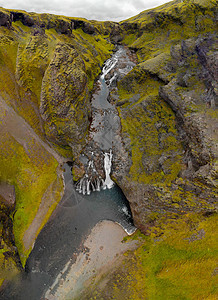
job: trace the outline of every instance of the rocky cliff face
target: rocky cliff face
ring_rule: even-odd
[[[216,37],[214,24],[216,19],[215,2],[211,1],[174,1],[153,10],[146,11],[131,19],[121,23],[121,35],[123,30],[129,32],[124,37],[123,42],[136,51],[139,63],[129,74],[118,83],[118,90],[114,92],[120,96],[117,105],[121,120],[122,128],[123,148],[117,155],[117,167],[114,171],[113,176],[126,195],[130,203],[136,225],[144,232],[152,225],[157,224],[159,218],[165,216],[173,218],[179,214],[194,211],[214,211],[216,194],[216,164],[217,150],[216,146],[217,134],[216,112],[217,99],[216,66],[217,54],[215,50]]]

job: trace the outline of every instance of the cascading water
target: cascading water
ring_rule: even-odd
[[[93,160],[89,160],[87,168],[86,173],[76,184],[76,191],[85,195],[85,194],[90,195],[91,191],[100,191],[101,187],[102,186],[104,185],[104,181],[101,176],[97,173],[95,166],[94,168],[94,164]]]
[[[119,123],[119,118],[115,106],[108,102],[108,98],[111,87],[115,85],[118,78],[121,78],[127,74],[133,67],[134,63],[130,61],[123,47],[119,47],[112,57],[105,62],[100,76],[98,82],[98,89],[96,93],[94,93],[92,100],[92,115],[93,119],[90,128],[89,140],[91,140],[91,147],[87,146],[88,152],[84,151],[83,155],[87,157],[87,161],[85,164],[85,175],[80,180],[76,182],[76,190],[80,193],[90,195],[91,191],[100,191],[101,189],[112,188],[114,184],[110,177],[110,174],[112,170],[112,161],[113,155],[112,153],[113,145],[116,141],[118,134],[120,124]],[[101,167],[98,162],[98,166],[97,168],[95,158],[97,153],[101,152]],[[99,172],[99,168],[104,170],[104,177],[102,172]]]
[[[118,58],[115,56],[107,60],[103,68],[101,78],[104,79],[107,74],[115,67],[118,61]]]
[[[106,176],[103,187],[104,189],[108,188],[109,189],[113,187],[114,186],[114,182],[111,180],[110,176],[112,161],[112,150],[110,150],[110,153],[105,153],[104,156],[104,167]]]
[[[90,195],[91,191],[100,191],[102,186],[103,190],[104,189],[108,188],[109,189],[113,187],[115,183],[111,180],[110,176],[112,164],[112,160],[113,154],[112,156],[112,151],[111,149],[109,153],[104,153],[104,164],[105,176],[105,180],[99,175],[94,165],[94,161],[92,160],[89,161],[88,164],[85,175],[78,181],[77,182],[75,186],[77,191],[82,194],[85,195],[85,194]]]

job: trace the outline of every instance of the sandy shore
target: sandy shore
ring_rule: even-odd
[[[122,255],[125,251],[133,249],[137,246],[135,241],[122,242],[124,237],[127,236],[126,232],[116,223],[109,221],[103,221],[99,223],[92,229],[91,233],[85,241],[83,245],[84,249],[82,253],[79,254],[74,264],[70,259],[64,268],[57,277],[53,285],[46,291],[45,299],[51,300],[62,299],[60,300],[69,299],[74,299],[79,296],[79,294],[91,284],[95,284],[100,277],[122,261]]]

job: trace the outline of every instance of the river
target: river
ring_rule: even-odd
[[[34,247],[27,261],[24,273],[19,275],[11,282],[6,287],[0,294],[2,300],[10,299],[35,300],[43,299],[46,292],[53,283],[55,279],[69,261],[73,264],[77,255],[83,251],[83,243],[91,231],[94,226],[103,220],[110,220],[121,225],[128,234],[132,234],[135,230],[128,201],[118,186],[111,183],[110,175],[112,164],[112,146],[116,138],[119,125],[119,120],[115,107],[107,101],[110,88],[119,76],[123,76],[133,67],[131,62],[124,64],[123,68],[118,68],[119,59],[123,62],[127,56],[125,48],[121,47],[114,54],[111,59],[106,62],[101,75],[92,99],[93,118],[90,130],[90,143],[87,147],[88,151],[82,154],[81,158],[90,169],[90,161],[94,163],[91,166],[91,175],[86,172],[85,176],[93,176],[93,170],[98,173],[95,175],[103,181],[99,191],[93,191],[97,188],[94,182],[95,188],[87,187],[88,181],[85,182],[86,188],[80,189],[78,194],[78,183],[75,187],[72,176],[72,168],[71,164],[64,164],[64,170],[65,192],[61,201],[53,213],[49,221],[37,237]],[[106,171],[107,175],[105,180],[96,170],[95,165],[95,157],[99,153],[102,160],[101,164]],[[111,73],[109,77],[106,74]]]

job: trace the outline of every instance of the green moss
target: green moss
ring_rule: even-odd
[[[1,137],[1,143],[5,147],[0,149],[1,162],[0,173],[0,180],[15,185],[16,193],[16,212],[14,216],[14,232],[16,245],[21,256],[22,263],[25,264],[26,259],[31,249],[31,244],[29,248],[25,248],[23,239],[26,231],[33,221],[38,211],[44,195],[47,188],[57,180],[57,175],[56,170],[58,166],[58,162],[48,154],[43,147],[38,144],[33,140],[28,141],[28,151],[25,150],[22,145],[18,143],[11,137],[7,134]],[[59,179],[58,184],[58,189],[54,184],[54,189],[56,189],[56,193],[50,207],[48,207],[46,216],[40,220],[40,224],[38,232],[46,222],[48,218],[60,199],[61,191],[63,187]]]
[[[16,265],[12,258],[8,255],[6,254],[11,253],[11,249],[6,244],[3,240],[2,237],[2,231],[3,227],[1,223],[0,224],[0,239],[1,244],[0,253],[0,288],[5,279],[9,280],[13,278],[18,272]]]
[[[118,267],[111,275],[105,277],[99,282],[97,286],[90,288],[85,296],[90,299],[94,299],[95,294],[98,300],[105,297],[112,299],[138,299],[153,299],[157,300],[168,299],[182,299],[186,300],[209,299],[216,299],[216,258],[217,254],[216,243],[216,233],[215,231],[217,216],[207,218],[194,214],[190,214],[176,220],[162,223],[161,228],[157,226],[153,228],[150,236],[143,236],[137,232],[132,238],[138,238],[140,245],[134,252],[128,252],[124,255],[123,264]]]
[[[25,44],[20,44],[18,52],[16,68],[16,77],[20,86],[22,86],[24,91],[27,92],[28,90],[31,91],[33,100],[38,101],[35,103],[39,105],[41,89],[42,80],[49,61],[48,40],[43,36],[38,35],[36,36],[30,36],[25,40]]]
[[[131,23],[137,23],[142,34],[137,39],[125,37],[123,41],[126,44],[134,48],[138,49],[137,54],[140,62],[150,59],[155,56],[157,51],[168,52],[171,46],[177,44],[182,40],[197,36],[201,33],[214,32],[216,31],[215,22],[215,9],[216,5],[215,1],[191,1],[183,1],[182,3],[179,1],[172,1],[168,3],[151,10],[145,11],[136,16],[125,21]]]
[[[132,164],[129,173],[129,179],[141,183],[149,184],[158,182],[169,183],[176,178],[181,168],[181,156],[182,146],[178,140],[178,136],[175,127],[175,117],[169,106],[164,103],[159,97],[159,88],[162,83],[154,79],[145,71],[140,67],[136,68],[131,72],[122,80],[118,83],[119,98],[119,102],[125,101],[124,105],[117,108],[120,115],[123,135],[127,135],[131,139]],[[165,157],[163,168],[159,167],[157,162],[163,154]],[[134,95],[138,95],[137,99]]]
[[[136,255],[140,257],[141,263],[147,276],[145,280],[146,292],[149,299],[160,299],[167,295],[172,299],[179,297],[179,299],[202,299],[214,294],[215,280],[212,275],[215,268],[215,261],[216,251],[214,242],[215,234],[213,230],[216,218],[213,217],[207,220],[199,218],[193,214],[184,218],[168,224],[162,224],[163,228],[163,235],[159,239],[156,237],[155,228],[153,228],[151,236],[150,245],[146,242],[136,251]],[[148,247],[147,251],[144,251],[145,247]],[[193,295],[193,289],[195,292]]]

